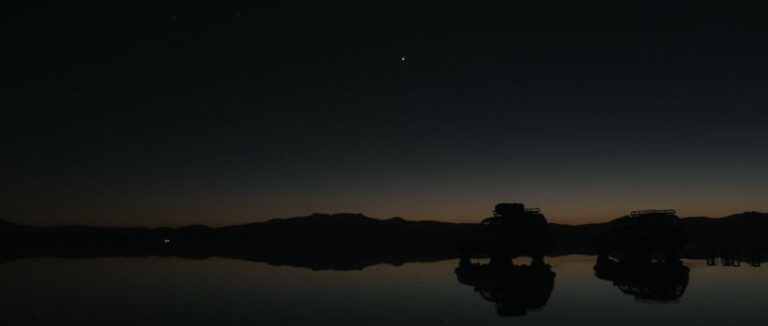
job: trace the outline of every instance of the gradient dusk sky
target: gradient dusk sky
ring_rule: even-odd
[[[722,216],[749,210],[768,211],[768,28],[763,10],[726,1],[666,1],[660,5],[644,1],[511,1],[504,7],[472,1],[344,3],[288,1],[260,2],[217,1],[204,5],[173,2],[29,2],[3,5],[1,26],[4,82],[2,113],[0,176],[0,219],[35,225],[71,224],[171,226],[193,224],[224,225],[319,213],[358,212],[375,217],[475,222],[489,215],[495,203],[516,201],[540,208],[550,221],[569,224],[605,221],[641,208],[675,208],[681,216]]]

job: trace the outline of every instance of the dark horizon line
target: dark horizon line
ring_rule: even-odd
[[[466,225],[479,224],[485,217],[478,219],[478,222],[455,222],[435,220],[413,220],[404,218],[400,216],[395,216],[387,218],[381,218],[373,217],[360,213],[339,212],[335,213],[323,213],[316,212],[303,216],[296,216],[285,218],[274,218],[262,221],[223,225],[221,226],[212,226],[205,224],[193,224],[174,226],[105,226],[81,224],[68,224],[48,226],[33,225],[23,224],[0,218],[0,225],[5,224],[12,224],[16,226],[38,228],[88,227],[111,229],[174,229],[196,227],[202,227],[214,229],[266,223],[283,220],[292,220],[317,216],[358,216],[379,221],[398,220],[409,222],[443,223],[447,224]],[[768,214],[768,212],[754,211],[744,211],[739,213],[735,213],[719,217],[697,216],[680,217],[680,219],[722,219],[742,214],[754,213],[761,214]],[[605,224],[630,215],[623,215],[603,222],[595,222],[576,224],[559,223],[549,222],[550,225],[574,226],[573,227]]]

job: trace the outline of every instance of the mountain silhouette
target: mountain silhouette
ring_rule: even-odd
[[[401,218],[377,219],[360,214],[313,214],[308,216],[221,227],[211,227],[199,225],[172,228],[71,226],[45,227],[28,226],[0,220],[0,261],[8,261],[27,257],[48,256],[76,258],[114,256],[175,256],[191,258],[224,257],[316,269],[359,269],[379,263],[398,265],[413,261],[433,261],[460,257],[457,248],[459,241],[476,231],[480,224],[427,221],[409,221]],[[720,218],[693,217],[680,219],[689,241],[680,258],[710,258],[714,255],[747,256],[756,262],[765,261],[764,251],[768,244],[768,213],[747,212]],[[621,221],[623,217],[609,222],[573,226],[553,223],[549,227],[553,243],[552,256],[572,254],[596,254],[595,240]]]
[[[433,261],[454,258],[459,237],[474,229],[473,224],[459,224],[430,221],[407,221],[401,218],[382,220],[372,218],[359,214],[342,214],[313,214],[309,216],[214,228],[205,226],[189,226],[174,228],[122,228],[82,226],[40,227],[23,226],[7,222],[0,223],[0,261],[37,256],[51,256],[75,258],[109,256],[142,256],[149,255],[166,256],[170,255],[191,258],[203,258],[214,256],[266,262],[275,265],[286,265],[318,269],[359,269],[379,263],[398,265],[411,261]]]

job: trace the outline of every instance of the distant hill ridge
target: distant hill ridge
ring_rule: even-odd
[[[386,219],[381,219],[370,217],[360,213],[336,213],[332,214],[316,213],[310,214],[312,215],[286,218],[274,218],[266,221],[218,227],[212,227],[204,225],[191,225],[172,228],[168,227],[159,227],[154,229],[178,229],[191,228],[214,229],[231,229],[253,227],[257,227],[265,225],[273,225],[288,224],[297,225],[303,223],[317,224],[336,223],[356,223],[369,224],[392,223],[414,223],[437,224],[474,225],[477,223],[460,223],[426,220],[407,220],[400,217],[394,217]],[[718,218],[706,217],[691,217],[681,218],[682,222],[686,224],[704,223],[711,222],[717,223],[752,222],[761,220],[768,217],[768,213],[753,211],[749,211]],[[73,225],[46,227],[27,226],[8,221],[0,218],[0,226],[6,226],[25,227],[42,229],[51,228],[89,228],[112,229],[153,229],[147,227],[106,227],[79,225]],[[549,224],[558,227],[567,227],[586,228],[595,227],[603,225],[609,225],[629,216],[622,216],[609,221],[600,223],[590,223],[578,225],[574,225],[555,223]]]
[[[195,225],[171,228],[67,226],[49,227],[24,226],[0,219],[0,261],[36,256],[82,257],[168,255],[196,258],[216,256],[308,267],[315,269],[356,269],[382,262],[399,264],[410,261],[433,261],[457,257],[457,242],[480,227],[478,223],[455,223],[432,221],[409,221],[401,218],[377,219],[360,214],[314,214],[307,216],[220,227]],[[703,258],[709,248],[721,246],[748,246],[768,249],[768,213],[745,212],[720,218],[694,217],[681,219],[690,242],[682,257]],[[549,224],[555,246],[552,255],[583,254],[595,254],[594,242],[599,235],[609,230],[622,217],[608,222],[578,225]]]
[[[393,217],[385,219],[381,219],[367,216],[361,213],[313,213],[306,216],[301,216],[286,218],[275,218],[260,222],[256,222],[218,227],[211,227],[204,225],[195,225],[181,226],[177,228],[195,227],[216,228],[227,228],[270,223],[297,222],[304,221],[319,220],[331,222],[361,221],[398,222],[403,222],[420,223],[424,222],[431,223],[456,224],[476,224],[474,223],[459,223],[429,220],[407,220],[401,217]],[[757,218],[768,217],[768,213],[755,211],[748,211],[717,218],[700,216],[680,218],[684,221],[693,220],[720,220]],[[549,223],[554,225],[569,226],[573,226],[577,227],[582,226],[609,224],[621,219],[629,216],[625,215],[606,222],[587,223],[579,225],[575,225],[556,223]],[[22,225],[0,218],[0,225],[11,225],[20,226]],[[99,226],[72,225],[67,225],[67,227],[97,227]],[[144,227],[123,227],[126,228],[146,228]],[[119,227],[102,227],[105,228],[121,228]],[[480,222],[483,218],[478,219]],[[64,227],[62,226],[53,226],[56,227]]]
[[[142,227],[105,227],[78,225],[43,227],[23,225],[0,219],[0,228],[21,228],[31,230],[91,230],[120,231],[124,230],[135,231],[159,231],[172,232],[177,230],[188,231],[238,231],[271,228],[298,227],[319,227],[318,231],[327,228],[336,229],[354,227],[382,227],[412,225],[442,227],[450,227],[457,226],[464,227],[477,225],[477,223],[458,223],[424,220],[412,221],[397,217],[386,219],[378,219],[359,213],[338,213],[332,214],[314,213],[310,215],[288,218],[275,218],[266,221],[218,227],[212,227],[204,225],[194,225],[175,227],[160,227],[156,228]],[[719,218],[703,217],[694,217],[680,218],[686,228],[692,227],[696,229],[702,226],[716,226],[727,227],[726,231],[737,231],[747,233],[752,233],[768,226],[768,213],[752,211],[748,211]],[[553,229],[589,231],[605,229],[620,220],[629,216],[622,216],[607,222],[576,225],[549,223]]]

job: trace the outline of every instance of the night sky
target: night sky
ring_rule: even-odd
[[[215,1],[201,6],[182,1],[72,3],[63,1],[1,5],[2,115],[0,121],[0,219],[35,225],[77,224],[171,226],[192,224],[225,225],[322,212],[360,212],[370,216],[476,222],[490,214],[495,203],[514,201],[541,208],[550,221],[570,224],[611,220],[634,209],[676,208],[680,216],[721,216],[748,210],[768,210],[768,33],[765,9],[726,2],[687,1],[652,4],[648,1],[577,2],[507,1],[505,7],[474,1],[428,4],[409,1],[333,4],[324,1],[242,2]]]

